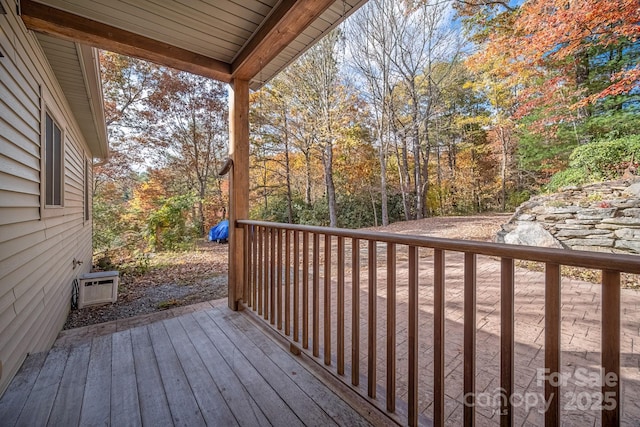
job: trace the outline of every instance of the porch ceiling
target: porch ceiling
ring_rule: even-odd
[[[367,0],[205,0],[201,1],[183,0],[164,2],[153,0],[97,0],[89,2],[85,0],[20,0],[22,20],[29,29],[73,41],[137,57],[227,82],[234,78],[250,80],[252,89],[256,89],[272,78],[328,32],[363,4]]]

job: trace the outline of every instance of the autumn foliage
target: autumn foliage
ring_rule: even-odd
[[[640,132],[640,10],[637,0],[530,0],[522,2],[472,0],[447,2],[371,0],[355,15],[250,97],[251,153],[251,216],[267,220],[344,227],[363,227],[428,216],[511,210],[547,186],[614,178],[638,161],[637,137]],[[226,215],[228,183],[214,174],[227,156],[227,101],[223,84],[104,52],[102,58],[107,117],[112,147],[111,163],[95,168],[96,215],[109,226],[96,228],[96,245],[106,247],[123,244],[124,236],[137,236],[139,249],[177,247],[202,234]],[[597,153],[598,161],[589,162],[589,153]]]

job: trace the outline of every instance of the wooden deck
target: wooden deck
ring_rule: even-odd
[[[212,308],[73,343],[58,344],[48,353],[30,355],[0,401],[0,422],[1,426],[148,425],[152,426],[171,425],[198,426],[204,425],[245,426],[346,425],[350,426],[392,423],[374,409],[360,404],[357,411],[335,392],[341,387],[336,380],[334,386],[319,370],[309,366],[286,349],[285,344],[269,331],[256,326],[249,313],[233,312],[217,303]]]

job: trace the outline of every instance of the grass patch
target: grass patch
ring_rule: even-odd
[[[167,309],[179,306],[181,304],[180,301],[175,298],[171,298],[171,299],[163,301],[157,304],[157,308],[161,310],[167,310]]]

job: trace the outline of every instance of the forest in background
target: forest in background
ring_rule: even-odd
[[[521,3],[483,0],[421,1],[372,0],[258,91],[251,94],[251,217],[265,220],[355,228],[434,216],[512,210],[535,193],[590,181],[617,178],[640,161],[639,66],[640,11],[635,0],[532,0]],[[111,160],[94,168],[94,247],[98,254],[125,247],[133,251],[184,249],[226,215],[228,183],[216,174],[227,156],[227,90],[222,83],[103,51],[101,58]]]

